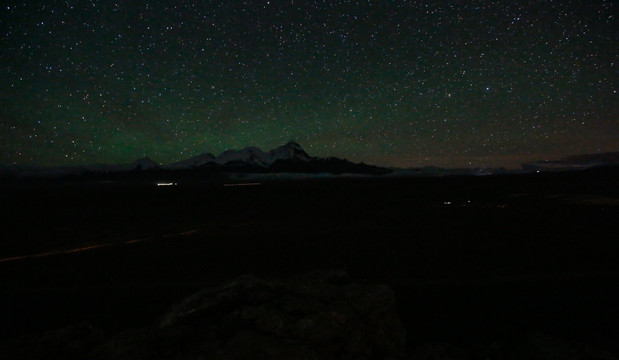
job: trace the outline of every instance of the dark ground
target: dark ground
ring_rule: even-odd
[[[108,332],[154,324],[171,304],[202,288],[247,272],[267,278],[319,269],[345,268],[356,281],[386,283],[395,291],[399,314],[407,330],[409,350],[436,341],[465,347],[475,343],[509,342],[512,338],[538,332],[566,341],[619,353],[619,242],[616,229],[619,212],[619,172],[617,168],[568,173],[479,177],[342,179],[270,182],[260,186],[232,187],[210,184],[165,187],[112,184],[57,183],[5,184],[0,188],[1,216],[4,223],[0,259],[106,244],[97,249],[0,262],[1,337],[7,341],[85,321]]]

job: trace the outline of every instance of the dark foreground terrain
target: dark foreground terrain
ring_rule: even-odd
[[[251,186],[227,186],[211,183],[164,187],[124,183],[67,183],[5,184],[0,192],[3,224],[0,248],[1,308],[0,358],[62,358],[114,357],[137,343],[151,343],[160,338],[159,356],[143,352],[140,358],[214,358],[185,349],[196,348],[180,330],[174,335],[162,335],[156,330],[170,307],[202,289],[214,289],[245,274],[253,274],[249,287],[285,290],[315,270],[340,269],[347,273],[343,293],[358,299],[357,291],[384,294],[372,284],[385,284],[393,293],[397,315],[405,331],[405,358],[434,359],[555,359],[615,359],[619,354],[619,246],[616,223],[619,218],[619,171],[611,168],[569,173],[476,177],[413,178],[351,178],[323,180],[273,181]],[[234,318],[243,307],[238,301],[226,310]],[[232,287],[223,287],[225,297],[243,297]],[[113,340],[128,332],[139,335],[124,343]],[[347,358],[346,349],[338,349],[335,358]],[[177,328],[192,334],[192,324]],[[270,340],[283,337],[279,327]],[[304,310],[293,315],[302,320]],[[382,357],[376,352],[366,358]],[[220,333],[234,333],[228,327]]]

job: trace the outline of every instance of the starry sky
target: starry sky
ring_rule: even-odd
[[[450,167],[519,166],[522,162],[556,158],[564,155],[619,151],[619,98],[617,1],[605,0],[562,1],[558,0],[364,1],[331,0],[245,1],[70,0],[22,1],[4,0],[0,14],[0,165],[71,165],[105,163],[128,163],[145,155],[160,163],[170,163],[202,153],[257,146],[267,151],[294,139],[312,156],[335,156],[385,166],[415,167],[427,165]]]

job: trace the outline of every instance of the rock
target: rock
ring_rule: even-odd
[[[323,271],[277,280],[264,280],[251,275],[241,276],[220,286],[204,289],[173,306],[161,318],[160,324],[136,329],[130,329],[108,336],[88,325],[80,325],[53,331],[0,346],[0,359],[37,359],[41,358],[138,360],[151,359],[212,359],[216,360],[239,359],[288,359],[292,360],[345,359],[405,359],[405,332],[396,313],[394,293],[386,286],[353,283],[344,271]]]
[[[392,291],[386,286],[362,285],[351,282],[346,273],[341,271],[323,271],[285,279],[268,281],[249,275],[239,277],[221,286],[203,290],[174,305],[162,318],[159,329],[144,330],[139,333],[122,333],[113,338],[102,351],[106,358],[122,358],[145,359],[160,354],[159,358],[218,359],[396,359],[405,357],[405,332],[395,311],[395,299]]]

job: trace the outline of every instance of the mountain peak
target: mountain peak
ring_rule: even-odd
[[[220,165],[224,165],[228,163],[237,162],[243,162],[252,165],[259,166],[263,167],[269,165],[268,164],[265,158],[265,153],[260,149],[251,145],[240,150],[226,150],[215,159],[215,162]]]
[[[280,147],[285,147],[289,148],[291,147],[295,148],[302,149],[301,145],[294,141],[290,141]]]
[[[307,154],[299,144],[293,141],[290,141],[284,145],[278,147],[268,152],[269,157],[273,158],[272,162],[279,160],[295,160],[308,161],[314,158]]]
[[[144,157],[135,161],[131,164],[131,168],[137,170],[142,170],[158,168],[160,166],[148,157]]]

